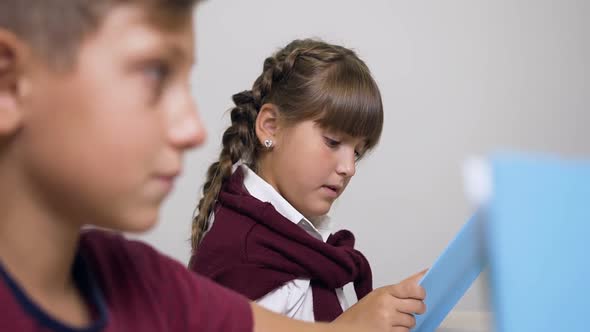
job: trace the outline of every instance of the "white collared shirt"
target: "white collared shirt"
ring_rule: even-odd
[[[254,197],[261,201],[270,203],[284,217],[304,229],[307,233],[316,238],[325,242],[331,233],[332,226],[330,218],[326,216],[315,219],[313,223],[308,220],[300,213],[268,183],[245,165],[241,164],[244,175],[244,185],[247,191]],[[309,279],[295,279],[272,291],[262,297],[256,301],[258,304],[270,310],[287,316],[296,319],[307,321],[314,321],[313,303],[312,290]],[[338,288],[336,292],[343,311],[348,309],[349,305],[346,299],[342,288]]]

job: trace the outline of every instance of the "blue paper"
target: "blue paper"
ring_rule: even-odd
[[[427,307],[426,313],[422,315],[416,315],[416,325],[412,331],[426,332],[435,330],[469,288],[484,268],[485,264],[483,243],[481,235],[483,219],[477,214],[466,223],[444,251],[438,258],[419,283],[426,289],[425,303]]]
[[[492,159],[492,195],[488,207],[487,235],[490,270],[491,301],[494,312],[494,325],[498,332],[590,331],[590,256],[590,162],[562,161],[550,158],[536,158],[511,155],[499,155]]]

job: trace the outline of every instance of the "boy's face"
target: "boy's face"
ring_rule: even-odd
[[[68,73],[55,73],[38,63],[30,72],[29,83],[22,107],[24,113],[21,127],[14,139],[15,152],[31,190],[51,212],[64,219],[127,231],[140,231],[148,229],[156,221],[160,205],[171,189],[174,178],[181,172],[183,150],[203,143],[205,134],[190,93],[189,77],[193,62],[194,43],[192,22],[189,18],[181,27],[172,31],[165,31],[147,22],[141,9],[133,7],[120,7],[113,10],[105,19],[100,29],[81,44],[75,68]]]

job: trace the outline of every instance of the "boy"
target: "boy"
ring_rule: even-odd
[[[81,227],[88,224],[120,231],[145,231],[155,224],[161,203],[181,170],[181,160],[184,150],[201,144],[205,136],[190,95],[188,79],[193,60],[192,0],[1,0],[0,5],[0,255],[0,331],[334,331],[389,330],[386,321],[352,312],[335,325],[316,325],[292,321],[259,308],[237,295],[187,271],[184,267],[143,244],[126,240],[114,233],[96,230],[81,232]],[[343,322],[361,322],[356,327]]]

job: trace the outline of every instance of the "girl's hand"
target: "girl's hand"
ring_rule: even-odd
[[[415,326],[415,319],[413,314],[422,314],[427,310],[423,301],[426,297],[425,290],[417,284],[427,270],[425,270],[408,278],[397,284],[385,286],[374,290],[338,317],[334,322],[339,323],[345,322],[368,326],[370,325],[380,331],[387,331],[404,332],[408,331]]]

